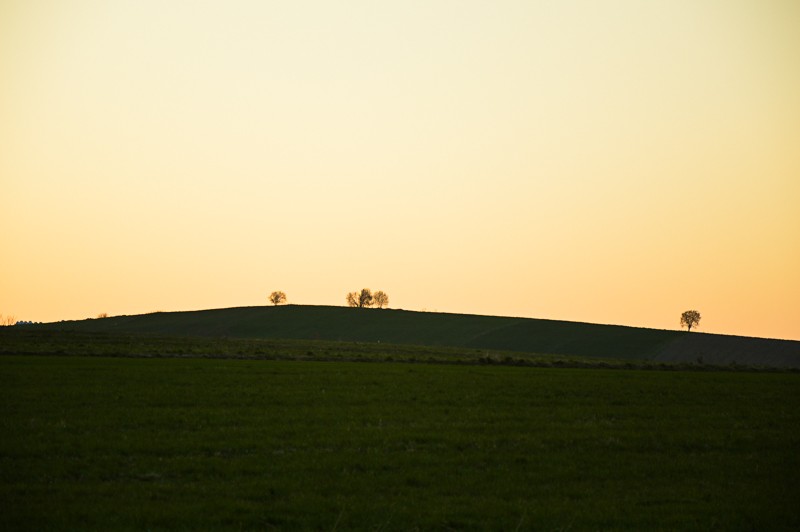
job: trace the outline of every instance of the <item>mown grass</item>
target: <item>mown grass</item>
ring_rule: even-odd
[[[0,529],[20,530],[113,529],[366,529],[389,530],[430,529],[796,529],[800,524],[798,477],[800,466],[800,376],[791,373],[669,372],[383,363],[319,362],[190,358],[126,358],[8,355],[0,357]]]

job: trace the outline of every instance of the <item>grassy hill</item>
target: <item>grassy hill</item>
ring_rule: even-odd
[[[712,371],[708,364],[729,363],[798,366],[800,343],[543,320],[331,307],[286,306],[164,313],[0,328],[0,457],[0,530],[217,529],[333,530],[338,529],[734,529],[798,530],[800,526],[797,479],[800,468],[800,390],[797,371]],[[661,364],[682,359],[688,357],[690,364]]]
[[[394,310],[358,309],[342,307],[289,305],[276,307],[247,307],[181,312],[166,312],[44,324],[39,328],[85,332],[106,332],[135,333],[175,336],[323,340],[452,347],[620,359],[653,360],[668,362],[702,362],[708,364],[740,364],[800,368],[800,342],[751,338],[550,320]]]

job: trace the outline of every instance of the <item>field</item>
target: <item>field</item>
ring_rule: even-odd
[[[132,334],[220,338],[357,342],[469,349],[473,350],[549,354],[578,357],[678,363],[693,363],[700,361],[706,364],[800,368],[800,342],[697,333],[538,319],[336,307],[287,305],[276,307],[246,307],[185,312],[164,312],[36,325],[32,330],[54,330],[81,333]]]
[[[612,368],[668,370],[691,369],[738,371],[775,371],[768,368],[754,368],[738,365],[717,366],[706,364],[678,364],[644,360],[554,355],[485,349],[471,349],[443,346],[420,346],[397,344],[311,340],[169,336],[127,333],[56,331],[38,328],[0,328],[0,355],[66,355],[157,358],[174,357],[346,362],[384,362],[431,363],[469,365],[479,364],[542,367]]]
[[[797,529],[800,525],[800,375],[790,372],[712,371],[651,371],[609,365],[602,369],[569,368],[487,364],[476,351],[315,342],[271,342],[70,335],[0,335],[0,425],[0,530],[181,529],[448,530],[485,529]]]

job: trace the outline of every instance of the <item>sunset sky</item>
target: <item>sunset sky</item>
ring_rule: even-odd
[[[36,321],[266,304],[269,292],[282,289],[294,304],[345,305],[345,293],[365,287],[387,291],[391,308],[531,317],[678,329],[682,310],[701,311],[700,332],[800,339],[800,3],[795,0],[323,1],[1,0],[0,11],[0,313]]]

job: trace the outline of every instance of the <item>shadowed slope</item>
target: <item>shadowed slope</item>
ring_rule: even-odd
[[[775,367],[800,368],[800,342],[795,341],[719,335],[691,333],[682,335],[670,343],[655,357],[656,361],[673,363],[694,362],[717,365],[739,364]]]
[[[276,307],[245,307],[183,312],[169,312],[45,324],[39,328],[96,332],[116,332],[166,335],[282,339],[302,339],[460,347],[488,350],[677,362],[732,363],[781,367],[800,367],[800,342],[762,339],[537,319],[338,307],[289,305]]]

